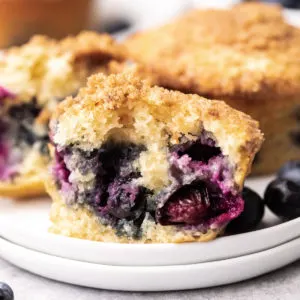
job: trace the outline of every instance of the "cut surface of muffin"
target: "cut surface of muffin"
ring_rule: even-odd
[[[195,95],[187,95],[157,87],[152,87],[146,82],[140,80],[132,70],[115,75],[107,76],[100,74],[89,77],[87,88],[82,88],[77,96],[68,98],[60,104],[51,122],[52,152],[53,157],[51,178],[46,181],[48,191],[53,200],[51,211],[52,232],[91,240],[115,242],[176,242],[209,240],[221,233],[228,222],[239,215],[243,209],[243,201],[240,195],[244,180],[250,169],[252,161],[262,142],[262,136],[257,123],[248,116],[231,108],[221,101],[208,100]]]
[[[141,75],[152,79],[154,84],[188,93],[195,93],[210,98],[215,98],[223,100],[231,106],[248,114],[260,122],[261,128],[265,135],[266,140],[253,167],[253,174],[263,174],[275,172],[285,161],[300,158],[300,123],[295,116],[297,107],[300,103],[300,29],[289,25],[285,20],[280,6],[255,3],[245,3],[226,10],[194,10],[164,26],[135,34],[125,42],[130,58],[142,64]]]
[[[51,114],[57,103],[69,95],[75,95],[80,87],[84,85],[88,76],[99,71],[105,72],[108,63],[111,59],[122,60],[122,47],[118,45],[107,35],[100,35],[90,32],[84,32],[75,37],[69,37],[60,41],[53,40],[43,36],[36,36],[25,45],[8,49],[1,54],[0,61],[0,125],[1,129],[0,138],[0,195],[4,196],[23,197],[37,195],[45,192],[41,176],[47,159],[48,123]]]

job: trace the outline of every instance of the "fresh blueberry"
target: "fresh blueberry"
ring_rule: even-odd
[[[300,161],[289,161],[281,167],[277,175],[278,175],[279,178],[284,179],[291,181],[300,185]]]
[[[296,218],[300,216],[300,186],[294,182],[286,179],[281,178],[277,178],[269,184],[265,192],[264,198],[266,204],[270,209],[274,213],[278,216],[284,219],[291,219]]]
[[[0,283],[0,300],[12,300],[14,299],[14,295],[13,291],[10,286],[5,283],[1,282]]]
[[[246,187],[242,191],[242,196],[244,200],[244,209],[242,213],[235,219],[230,222],[227,227],[227,231],[231,233],[241,233],[253,230],[260,222],[263,217],[264,213],[264,203],[261,197],[257,193]]]
[[[113,34],[120,31],[127,29],[131,26],[131,24],[128,20],[122,19],[118,19],[120,20],[113,20],[113,21],[106,24],[104,24],[104,28],[102,28],[102,31],[112,34]]]

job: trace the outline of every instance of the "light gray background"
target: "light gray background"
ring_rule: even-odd
[[[15,293],[15,300],[65,300],[69,299],[76,300],[104,300],[108,299],[117,300],[151,300],[161,299],[165,300],[169,299],[174,300],[233,300],[243,300],[247,299],[260,300],[281,300],[300,299],[300,260],[284,268],[266,275],[250,280],[232,285],[198,290],[162,293],[140,293],[120,292],[100,290],[78,287],[45,279],[19,269],[8,263],[0,259],[0,281],[4,281],[12,287]]]

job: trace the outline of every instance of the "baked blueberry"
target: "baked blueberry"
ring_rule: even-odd
[[[287,180],[292,181],[300,185],[300,161],[290,161],[288,162],[282,166],[278,172],[277,176],[282,179],[286,179]]]
[[[125,219],[129,220],[133,219],[134,220],[139,218],[145,211],[146,200],[144,196],[144,188],[135,184],[131,181],[123,178],[115,179],[114,182],[108,186],[108,194],[107,203],[104,209],[111,215],[119,219]]]
[[[204,221],[208,217],[211,204],[210,201],[208,191],[204,183],[196,183],[189,185],[185,185],[177,190],[174,194],[171,195],[166,203],[161,210],[158,210],[157,219],[158,222],[163,225],[180,224],[187,224],[191,225],[196,224],[196,225]]]
[[[244,187],[242,195],[244,202],[244,209],[242,213],[235,219],[231,221],[227,227],[227,232],[232,233],[241,233],[253,230],[259,224],[263,217],[265,209],[263,200],[257,193],[250,189],[246,187]]]
[[[265,192],[264,198],[266,204],[270,209],[274,213],[278,216],[284,219],[291,219],[296,218],[300,216],[300,186],[294,182],[287,179],[281,178],[277,178],[269,184]]]
[[[9,285],[5,283],[1,282],[0,283],[0,300],[14,300],[14,295],[13,291]]]

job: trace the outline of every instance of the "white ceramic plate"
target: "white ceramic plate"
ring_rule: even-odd
[[[36,274],[52,279],[68,283],[96,288],[130,291],[157,291],[180,290],[209,287],[231,283],[240,281],[261,275],[281,267],[296,260],[300,257],[300,238],[271,249],[253,254],[236,258],[212,262],[198,264],[174,266],[139,267],[117,266],[102,265],[76,261],[45,254],[28,249],[0,239],[0,256],[9,261],[13,264]]]
[[[49,225],[48,216],[50,203],[49,199],[43,199],[28,201],[2,200],[0,202],[0,236],[16,244],[41,252],[74,260],[117,266],[149,266],[174,265],[198,263],[232,258],[253,253],[271,248],[300,236],[300,218],[281,224],[279,220],[268,211],[261,225],[259,230],[237,235],[221,237],[208,243],[162,244],[148,244],[144,245],[136,244],[101,243],[55,235],[47,232]],[[271,178],[265,178],[248,180],[247,184],[261,194]]]

